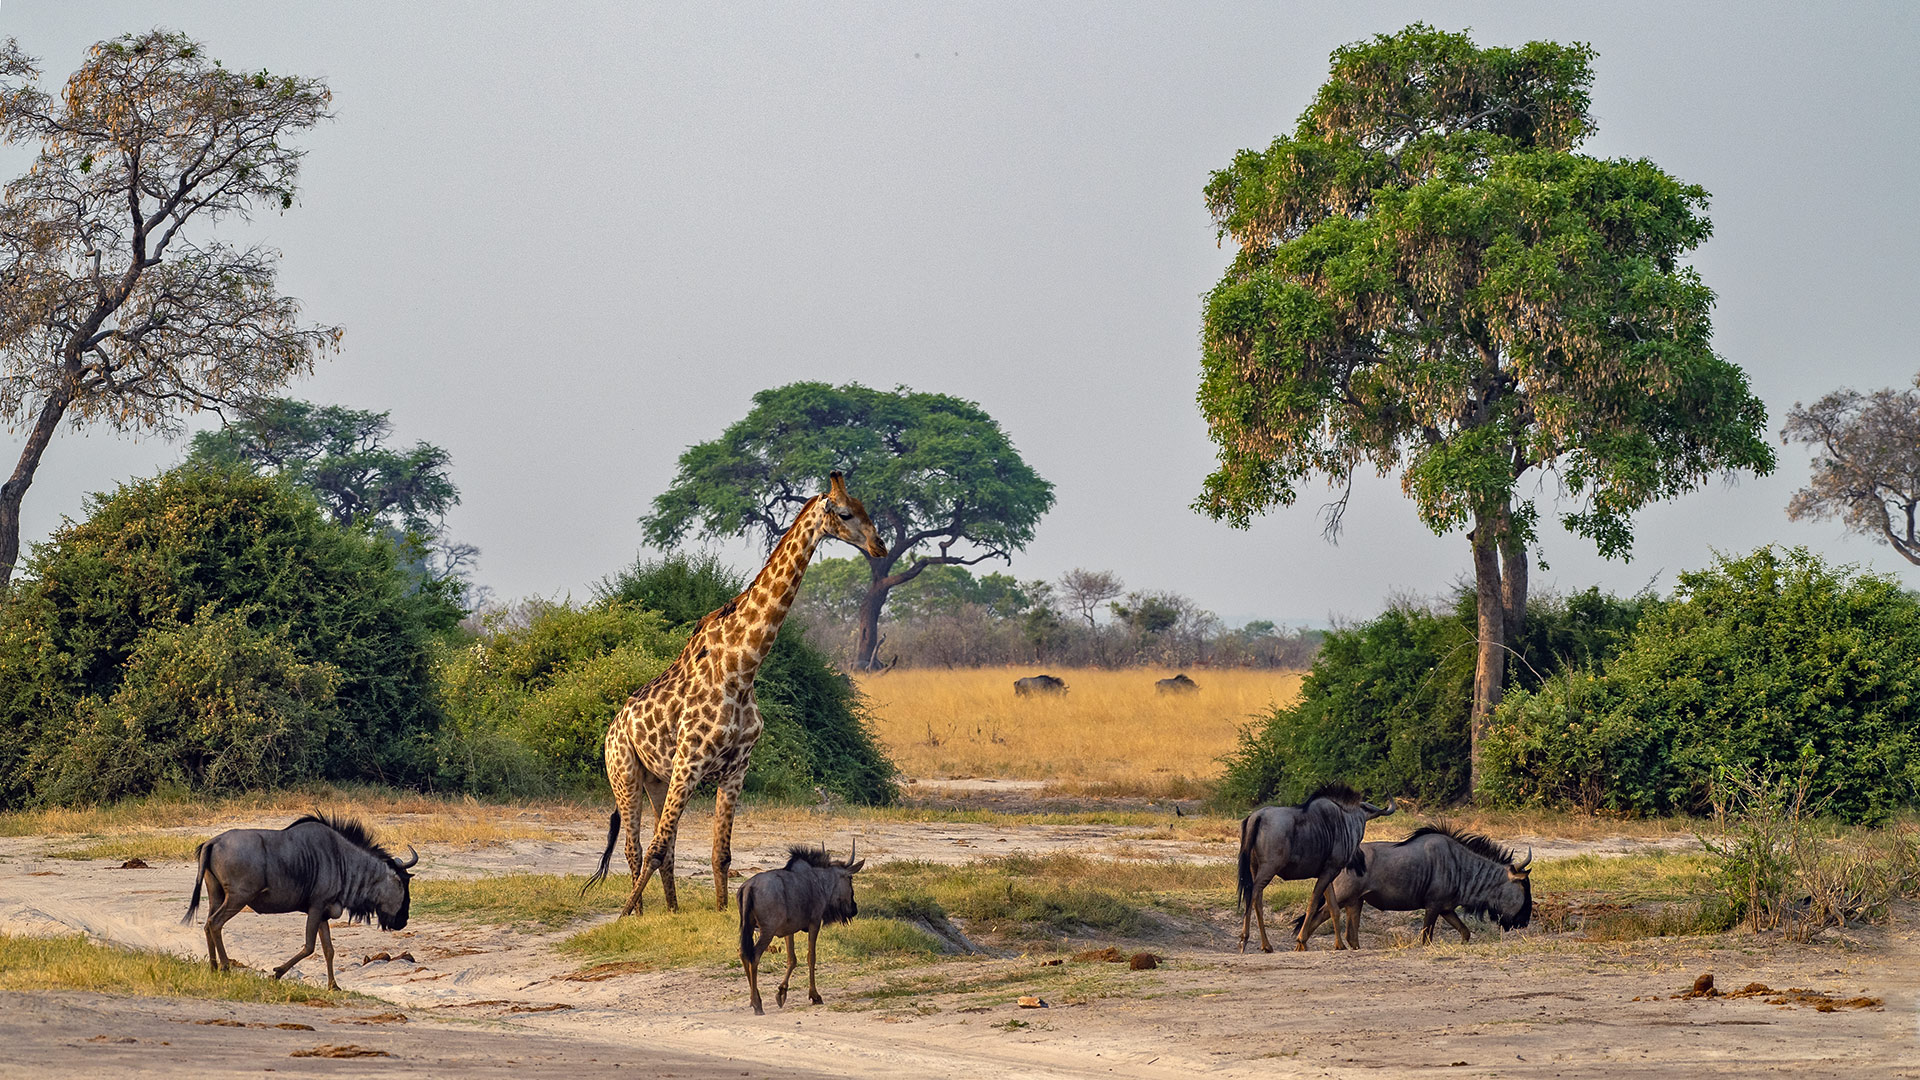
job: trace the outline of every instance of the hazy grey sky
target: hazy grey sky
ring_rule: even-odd
[[[637,518],[670,479],[678,453],[743,415],[755,390],[804,378],[943,392],[981,402],[1059,495],[1013,572],[1028,579],[1082,566],[1115,570],[1132,586],[1180,590],[1230,619],[1366,616],[1392,591],[1436,592],[1470,570],[1466,540],[1426,533],[1393,479],[1360,484],[1338,547],[1320,539],[1319,492],[1239,533],[1187,510],[1213,457],[1195,402],[1199,302],[1225,265],[1199,194],[1211,171],[1293,126],[1340,45],[1420,19],[1489,44],[1580,40],[1598,49],[1593,154],[1644,157],[1711,192],[1715,236],[1694,261],[1717,294],[1717,348],[1746,369],[1777,433],[1786,409],[1837,387],[1905,385],[1920,367],[1907,334],[1920,285],[1914,176],[1920,145],[1920,9],[1910,4],[1725,3],[757,4],[4,1],[0,22],[59,84],[94,40],[160,25],[198,37],[228,65],[326,77],[338,118],[309,136],[301,203],[248,231],[283,251],[282,283],[313,319],[346,327],[345,349],[290,394],[390,412],[400,437],[447,446],[464,498],[451,531],[482,549],[478,578],[504,596],[584,594],[638,550]],[[1537,584],[1630,590],[1773,540],[1920,578],[1896,556],[1831,524],[1790,524],[1782,508],[1808,470],[1796,446],[1773,477],[1711,487],[1642,514],[1632,563],[1602,562],[1587,543],[1548,527]],[[24,504],[29,541],[81,509],[84,494],[177,461],[180,444],[61,433]]]

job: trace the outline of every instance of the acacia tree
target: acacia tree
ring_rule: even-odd
[[[947,395],[801,382],[759,392],[749,413],[715,440],[695,445],[682,454],[674,483],[654,500],[652,512],[641,519],[649,542],[661,548],[673,547],[691,531],[718,537],[758,534],[770,551],[800,508],[823,488],[830,471],[844,472],[848,488],[861,498],[889,548],[884,558],[866,556],[868,583],[856,622],[855,664],[871,669],[879,646],[878,621],[889,591],[936,565],[973,565],[995,557],[1004,560],[1031,541],[1037,520],[1053,505],[1052,485],[1026,465],[996,422],[976,405]]]
[[[1537,41],[1518,49],[1476,47],[1467,37],[1419,25],[1335,50],[1330,77],[1294,129],[1262,151],[1243,150],[1205,188],[1219,238],[1233,240],[1238,254],[1205,303],[1200,401],[1219,455],[1195,508],[1244,528],[1255,513],[1294,502],[1300,482],[1318,474],[1342,491],[1328,508],[1327,535],[1335,537],[1356,468],[1396,471],[1422,522],[1437,534],[1468,528],[1478,595],[1478,657],[1470,724],[1477,785],[1478,735],[1501,695],[1507,641],[1520,631],[1537,507],[1517,486],[1530,470],[1552,471],[1576,505],[1561,521],[1612,558],[1630,554],[1632,513],[1649,502],[1683,494],[1717,471],[1772,468],[1763,404],[1750,393],[1743,372],[1711,350],[1710,291],[1681,258],[1709,235],[1705,193],[1643,160],[1601,160],[1574,152],[1594,128],[1589,109],[1592,49]]]
[[[1920,377],[1916,377],[1914,390],[1882,389],[1866,395],[1847,389],[1828,394],[1809,407],[1794,406],[1782,431],[1782,442],[1797,441],[1816,448],[1810,484],[1793,494],[1787,509],[1791,520],[1838,518],[1853,532],[1883,539],[1907,561],[1920,566],[1920,534],[1915,533],[1920,510]]]
[[[11,39],[0,50],[0,140],[39,145],[30,171],[6,185],[0,224],[0,414],[28,434],[15,469],[0,487],[0,585],[9,581],[18,556],[21,501],[58,426],[103,423],[118,431],[178,431],[182,413],[236,403],[311,370],[317,352],[339,344],[339,328],[298,325],[299,304],[276,290],[277,253],[260,247],[237,248],[186,230],[264,208],[290,209],[302,152],[287,139],[328,117],[329,92],[319,80],[228,71],[183,35],[155,31],[96,44],[57,100],[36,88],[37,69]]]

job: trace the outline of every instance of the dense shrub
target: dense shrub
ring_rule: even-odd
[[[1596,670],[1569,670],[1534,692],[1518,692],[1504,702],[1486,738],[1483,765],[1487,794],[1507,804],[1575,805],[1641,813],[1706,811],[1715,777],[1728,768],[1774,769],[1810,754],[1819,762],[1812,789],[1832,812],[1849,821],[1874,822],[1915,801],[1920,788],[1920,601],[1889,578],[1827,565],[1805,550],[1767,547],[1741,558],[1723,558],[1707,570],[1682,575],[1676,597],[1655,607],[1637,626],[1624,649]]]
[[[223,785],[244,772],[270,784],[312,775],[337,780],[416,782],[429,773],[431,737],[438,720],[431,683],[431,644],[461,616],[443,592],[425,589],[397,569],[389,540],[324,521],[311,497],[270,479],[212,469],[181,469],[126,484],[89,502],[87,520],[63,526],[37,548],[0,607],[0,806],[107,789],[55,780],[82,774],[70,757],[134,740],[158,757],[113,782],[140,786],[164,778]],[[170,752],[197,754],[222,737],[212,727],[187,740],[180,731],[236,723],[233,738],[262,748],[253,767],[161,758]],[[298,747],[265,732],[292,716],[318,736]],[[175,684],[175,665],[180,663],[198,685]]]
[[[1327,634],[1295,705],[1277,709],[1243,731],[1216,797],[1222,807],[1238,811],[1267,802],[1293,801],[1324,782],[1343,781],[1375,795],[1397,794],[1433,801],[1465,796],[1470,772],[1468,718],[1475,659],[1474,597],[1463,591],[1446,608],[1401,602],[1367,623]],[[1636,621],[1645,601],[1616,599],[1592,589],[1565,598],[1543,595],[1529,600],[1526,624],[1507,669],[1509,687],[1528,687],[1566,666],[1588,664],[1612,651]]]
[[[303,663],[278,629],[254,629],[244,611],[223,611],[209,604],[189,624],[158,624],[140,635],[117,688],[106,701],[90,695],[79,700],[71,745],[49,761],[48,800],[58,803],[85,802],[148,794],[163,786],[213,793],[269,788],[310,778],[319,772],[325,734],[331,726],[340,673],[331,663]]]

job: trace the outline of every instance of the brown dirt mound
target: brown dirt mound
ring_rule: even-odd
[[[1128,957],[1113,946],[1109,946],[1101,949],[1089,950],[1074,955],[1073,960],[1083,962],[1126,962]]]
[[[1804,988],[1775,989],[1761,982],[1751,982],[1738,991],[1724,992],[1715,988],[1712,973],[1707,973],[1698,977],[1690,990],[1674,995],[1675,999],[1723,999],[1762,998],[1766,1004],[1786,1006],[1798,1005],[1811,1006],[1821,1012],[1832,1012],[1842,1008],[1878,1008],[1884,1005],[1883,999],[1863,996],[1848,998],[1837,998],[1825,993]]]
[[[394,1057],[389,1051],[361,1047],[354,1044],[339,1045],[331,1044],[322,1044],[311,1049],[294,1051],[289,1056],[294,1057],[345,1058],[380,1057]]]

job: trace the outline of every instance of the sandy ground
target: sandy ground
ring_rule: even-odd
[[[0,995],[0,1076],[260,1076],[608,1075],[746,1076],[816,1074],[859,1077],[1330,1076],[1751,1076],[1920,1076],[1920,914],[1907,909],[1890,928],[1865,928],[1803,946],[1736,936],[1605,945],[1534,936],[1423,948],[1379,948],[1405,925],[1370,913],[1368,949],[1263,955],[1232,952],[1238,922],[1226,911],[1207,931],[1150,947],[1166,961],[1154,971],[1046,956],[958,959],[856,977],[821,971],[827,1007],[790,1006],[757,1018],[746,1008],[744,978],[734,971],[639,972],[589,980],[550,947],[559,936],[415,919],[401,935],[345,924],[334,929],[341,985],[389,1002],[362,1010],[120,998],[74,993]],[[100,939],[203,958],[201,930],[179,924],[193,872],[184,861],[139,871],[46,856],[72,839],[14,838],[0,841],[0,931],[39,934],[84,932]],[[1231,858],[1230,844],[1172,840],[1148,827],[822,823],[816,837],[743,817],[734,867],[774,865],[788,840],[826,841],[837,851],[856,836],[865,857],[962,862],[996,853],[1066,851],[1106,857]],[[460,877],[510,871],[586,873],[598,859],[603,825],[557,822],[552,836],[469,850],[423,850],[420,873]],[[1825,1011],[1752,999],[1675,999],[1705,970],[1725,989],[1752,983],[1883,998],[1884,1007]],[[299,920],[241,915],[226,928],[235,959],[270,967],[298,947]],[[707,902],[705,821],[690,821],[682,830],[683,901]],[[1646,840],[1536,841],[1536,857],[1643,849]],[[344,1045],[392,1056],[340,1058],[291,1055]],[[918,991],[864,999],[857,994],[919,980]],[[361,962],[367,954],[405,951],[417,960]],[[405,819],[380,820],[382,835],[405,837]],[[325,978],[317,956],[289,977]],[[1017,995],[1044,997],[1046,1009],[1017,1008]],[[355,1022],[386,1012],[406,1021]]]

